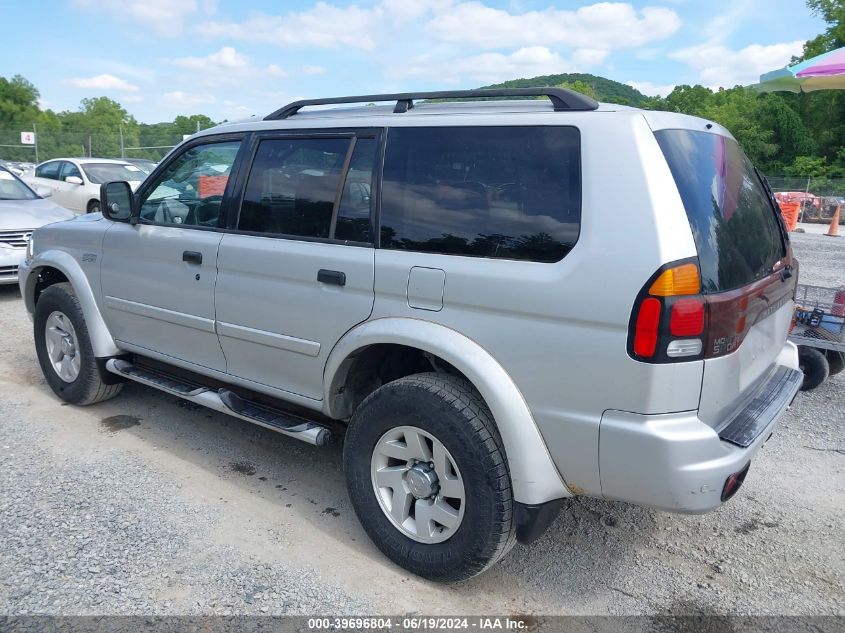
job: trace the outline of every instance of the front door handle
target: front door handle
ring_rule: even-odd
[[[341,286],[345,286],[346,280],[346,276],[344,272],[332,270],[320,269],[318,272],[317,279],[319,283],[331,284]]]
[[[201,252],[193,251],[184,251],[182,257],[182,261],[185,262],[200,265],[202,264],[203,257]]]

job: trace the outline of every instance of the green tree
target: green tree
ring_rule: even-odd
[[[38,110],[39,92],[34,85],[20,75],[15,75],[9,80],[4,77],[0,77],[0,126],[5,127],[11,124],[18,124],[28,117],[32,117]]]
[[[675,87],[669,95],[663,99],[653,98],[646,104],[652,109],[657,109],[699,116],[704,116],[709,105],[713,100],[713,91],[701,85],[680,85]]]
[[[786,166],[784,170],[785,175],[789,176],[804,177],[823,177],[829,175],[829,167],[824,157],[810,156],[798,156],[791,164]]]
[[[802,118],[816,141],[819,153],[829,159],[835,161],[838,153],[845,142],[845,91],[824,90],[800,95],[800,110]],[[845,0],[807,0],[807,6],[816,15],[823,19],[827,27],[823,33],[805,43],[802,57],[793,61],[801,61],[845,46]]]
[[[761,122],[762,102],[761,95],[754,90],[739,86],[729,89],[721,89],[713,95],[701,112],[700,116],[717,122],[730,130],[754,164],[764,170],[777,155],[780,148],[774,140],[774,131]]]
[[[74,138],[80,147],[84,147],[87,154],[108,158],[121,156],[121,132],[122,132],[125,146],[137,146],[139,139],[139,127],[137,122],[119,103],[106,97],[82,99],[80,111],[61,113],[62,131],[67,140]]]
[[[600,98],[598,92],[595,86],[582,80],[576,80],[574,81],[568,81],[560,83],[556,87],[564,88],[572,90],[588,96],[599,101]]]
[[[825,32],[810,40],[805,43],[802,60],[845,46],[845,0],[807,0],[806,4],[813,13],[823,19],[828,26]]]

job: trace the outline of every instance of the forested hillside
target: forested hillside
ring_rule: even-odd
[[[528,79],[516,79],[497,84],[488,85],[483,88],[518,88],[542,86],[565,86],[589,94],[600,101],[615,103],[639,107],[648,101],[648,97],[632,87],[610,79],[586,73],[563,73],[559,74],[539,76]]]

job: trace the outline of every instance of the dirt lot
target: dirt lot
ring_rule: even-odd
[[[572,499],[544,538],[530,547],[517,546],[501,564],[465,585],[440,586],[415,578],[387,561],[366,538],[350,507],[343,482],[340,447],[317,449],[137,385],[128,385],[117,399],[84,409],[64,406],[49,392],[35,360],[30,324],[16,288],[0,288],[0,593],[0,614],[368,613],[373,614],[683,614],[707,612],[751,614],[842,614],[845,601],[845,529],[845,376],[841,374],[813,392],[801,394],[753,465],[744,490],[721,510],[705,516],[680,516],[586,498]],[[845,241],[807,233],[794,238],[805,278],[831,284],[836,276],[823,267],[834,260],[845,283]]]

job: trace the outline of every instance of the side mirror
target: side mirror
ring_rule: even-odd
[[[103,216],[114,221],[129,222],[133,214],[133,196],[131,188],[128,182],[122,181],[112,181],[101,185],[100,192],[100,206]]]
[[[83,181],[81,177],[75,176],[69,176],[65,178],[65,182],[71,184],[78,185],[82,185]]]
[[[52,189],[45,187],[36,187],[35,191],[37,195],[43,198],[52,197],[53,193]]]

